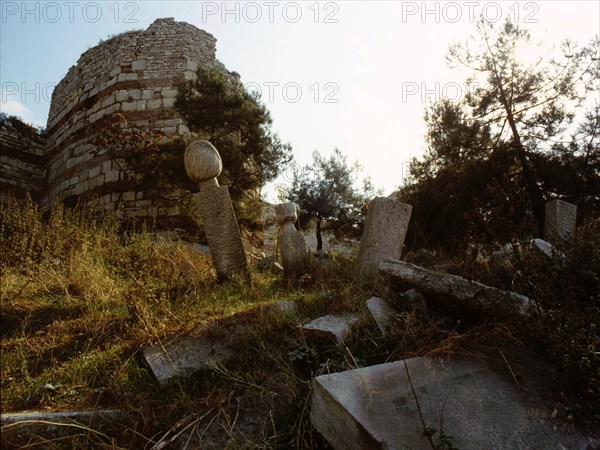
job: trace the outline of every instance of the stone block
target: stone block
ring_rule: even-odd
[[[176,100],[175,98],[164,98],[162,101],[163,105],[165,108],[174,107]]]
[[[314,380],[311,409],[311,422],[335,450],[390,449],[431,449],[420,418],[420,413],[427,427],[438,430],[432,439],[435,443],[442,430],[446,436],[452,436],[452,448],[469,449],[579,449],[594,448],[600,444],[598,437],[578,430],[553,418],[554,405],[542,397],[519,390],[505,368],[486,365],[476,358],[456,357],[449,359],[421,357],[316,377]],[[535,382],[536,390],[551,390],[543,385],[546,379],[539,377]],[[518,371],[516,364],[511,370],[515,370],[522,381],[531,374]],[[421,413],[417,408],[415,394],[418,399]]]
[[[126,92],[128,92],[128,99],[139,100],[140,100],[142,95],[142,91],[139,89],[132,89]]]
[[[126,90],[119,90],[115,92],[116,96],[116,101],[120,102],[127,101],[129,97],[129,92]]]
[[[119,180],[119,171],[115,170],[111,170],[104,175],[104,179],[106,183],[115,182]]]
[[[184,77],[187,81],[188,80],[192,81],[197,79],[197,74],[194,72],[190,70],[186,70],[184,73]]]
[[[576,229],[577,207],[574,205],[561,200],[554,200],[547,203],[545,209],[545,240],[551,242],[556,242],[556,239],[559,239],[568,241],[574,238]]]
[[[152,89],[144,89],[142,93],[142,99],[146,100],[150,100],[154,98],[154,90]]]
[[[147,100],[146,104],[146,108],[149,109],[156,109],[161,107],[162,105],[162,99],[154,99],[152,100]]]
[[[136,71],[145,70],[146,68],[146,61],[144,60],[135,60],[137,61],[133,61],[131,66],[132,68],[132,70]]]
[[[398,259],[400,258],[405,237],[413,206],[385,197],[377,197],[370,202],[358,256],[354,271],[354,278],[356,282],[370,282],[376,277],[379,263],[388,257]]]
[[[124,192],[122,196],[122,200],[126,202],[133,201],[135,200],[135,192],[131,191],[126,191],[128,192]]]
[[[121,72],[122,71],[120,66],[116,66],[110,71],[109,75],[111,78],[119,75]]]
[[[178,91],[177,89],[169,88],[164,88],[166,89],[162,89],[161,94],[162,97],[165,98],[176,98],[177,96]]]
[[[198,63],[188,60],[186,66],[187,69],[192,71],[195,72],[198,70]]]

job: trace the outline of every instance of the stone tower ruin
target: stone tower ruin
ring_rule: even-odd
[[[212,35],[185,22],[177,22],[172,18],[158,19],[145,30],[126,32],[111,38],[86,51],[58,84],[53,92],[46,130],[46,141],[42,151],[34,148],[36,167],[31,167],[30,146],[15,141],[13,130],[0,129],[0,144],[3,148],[2,172],[0,182],[9,187],[18,185],[18,178],[42,205],[48,206],[57,201],[78,202],[94,208],[113,209],[119,204],[123,217],[174,216],[180,214],[177,203],[166,206],[155,205],[140,192],[123,192],[118,161],[112,160],[109,155],[95,152],[92,144],[97,120],[115,113],[122,113],[128,122],[171,136],[188,134],[188,129],[174,107],[178,85],[195,77],[198,67],[220,70],[228,74],[225,68],[216,58],[216,40]],[[27,170],[35,173],[35,178],[27,177]],[[5,150],[11,147],[9,154],[5,159]]]

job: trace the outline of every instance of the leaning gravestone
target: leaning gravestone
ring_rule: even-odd
[[[551,242],[556,242],[557,237],[563,240],[571,240],[575,237],[577,209],[575,205],[559,200],[553,200],[545,204],[545,240]]]
[[[412,210],[412,206],[391,198],[376,197],[369,204],[367,217],[359,251],[358,259],[354,271],[354,281],[359,282],[369,282],[377,275],[379,263],[389,257],[396,259],[400,258],[406,233]]]
[[[279,240],[279,245],[284,273],[289,282],[293,282],[301,271],[307,259],[307,252],[306,245],[303,233],[295,229],[294,224],[297,220],[296,205],[292,202],[280,204],[275,206],[276,218],[277,223],[281,226],[281,230]]]
[[[247,263],[239,229],[229,194],[227,186],[219,186],[216,177],[222,172],[222,162],[219,154],[213,145],[205,140],[199,140],[191,143],[187,146],[184,157],[186,171],[191,180],[199,184],[200,191],[196,196],[196,200],[214,263],[219,279],[225,279],[235,273],[243,273],[246,269]]]

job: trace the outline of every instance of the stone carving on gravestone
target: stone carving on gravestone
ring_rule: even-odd
[[[553,200],[546,203],[545,208],[545,241],[556,243],[557,238],[564,240],[572,240],[575,236],[576,225],[577,207],[574,205],[561,200]]]
[[[220,155],[212,144],[205,140],[198,140],[189,144],[185,151],[184,159],[186,172],[190,179],[199,184],[200,191],[196,196],[196,200],[218,277],[223,280],[236,273],[245,273],[247,266],[247,261],[241,238],[240,232],[231,201],[227,186],[220,186],[216,178],[222,172],[222,163]]]
[[[376,197],[369,204],[367,217],[361,241],[358,258],[354,270],[354,281],[360,283],[372,281],[377,275],[380,262],[389,257],[399,259],[401,255],[405,237],[412,210],[412,206],[391,198],[381,197]]]
[[[293,202],[280,204],[275,206],[276,220],[281,228],[279,239],[279,247],[285,276],[289,283],[295,283],[298,275],[302,270],[306,262],[307,256],[307,250],[305,240],[303,233],[297,230],[294,225],[297,219],[296,206]]]

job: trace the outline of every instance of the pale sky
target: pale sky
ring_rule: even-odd
[[[292,143],[296,164],[311,163],[313,149],[329,155],[337,146],[352,161],[358,160],[378,188],[389,194],[401,183],[410,157],[423,154],[425,129],[423,116],[426,105],[444,96],[454,98],[461,94],[465,74],[448,68],[445,57],[452,42],[466,40],[475,30],[475,20],[480,14],[493,23],[510,17],[532,33],[534,40],[543,40],[546,45],[557,44],[566,37],[585,44],[600,32],[600,1],[475,1],[455,2],[371,1],[299,2],[277,1],[254,2],[188,1],[76,1],[30,2],[0,0],[0,53],[1,111],[18,116],[38,126],[45,126],[53,87],[77,61],[81,53],[111,35],[134,29],[146,29],[156,18],[169,17],[190,23],[213,34],[217,40],[217,57],[228,69],[239,73],[247,87],[261,90],[263,101],[271,112],[274,122],[272,128],[284,142]],[[272,186],[265,190],[273,200]],[[285,176],[277,182],[287,183]]]

